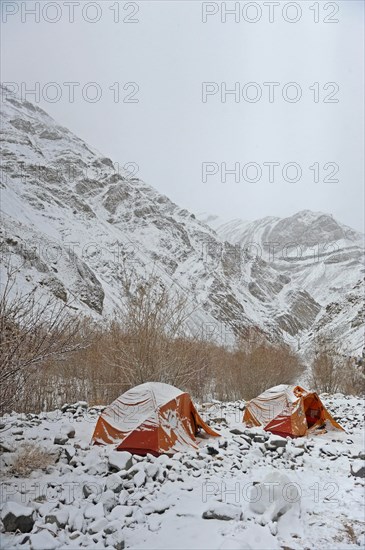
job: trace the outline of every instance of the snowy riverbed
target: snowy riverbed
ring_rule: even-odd
[[[30,548],[34,550],[62,548],[205,549],[341,549],[365,547],[364,504],[365,466],[363,400],[338,394],[334,396],[323,396],[324,403],[347,432],[329,431],[325,434],[293,439],[285,439],[271,435],[258,428],[248,430],[242,423],[242,403],[215,403],[199,407],[199,413],[223,436],[219,438],[201,439],[199,452],[178,453],[171,458],[166,456],[142,458],[114,451],[112,447],[90,446],[90,441],[100,409],[87,407],[86,403],[36,415],[12,414],[0,419],[1,481],[1,513],[2,523],[0,548]],[[31,443],[46,449],[53,454],[53,463],[44,471],[36,470],[26,477],[20,477],[11,472],[18,453],[24,443]],[[19,526],[24,532],[8,532]]]

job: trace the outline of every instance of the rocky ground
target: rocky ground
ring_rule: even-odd
[[[37,414],[12,414],[0,419],[1,482],[1,548],[55,549],[60,548],[121,548],[278,549],[341,549],[365,547],[364,503],[365,465],[363,407],[362,399],[337,395],[323,397],[325,404],[347,432],[330,431],[324,434],[294,439],[284,439],[267,433],[260,429],[248,429],[241,423],[243,403],[211,403],[200,406],[200,412],[223,437],[216,439],[201,439],[199,452],[179,453],[170,458],[166,456],[141,458],[106,447],[90,446],[90,440],[101,407],[90,407],[82,402],[52,412]]]

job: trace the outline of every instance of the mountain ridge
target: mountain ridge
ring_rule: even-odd
[[[154,272],[165,284],[179,288],[196,307],[191,323],[191,329],[215,334],[222,344],[232,344],[237,336],[253,328],[261,330],[273,341],[285,340],[293,344],[299,336],[308,346],[313,339],[310,332],[322,318],[323,326],[327,307],[331,302],[315,292],[315,283],[310,284],[310,257],[308,253],[299,264],[287,259],[271,262],[257,226],[254,239],[263,247],[262,258],[243,246],[254,228],[245,225],[247,231],[239,242],[210,227],[139,179],[135,178],[48,116],[46,112],[3,89],[2,138],[2,254],[20,267],[18,283],[21,288],[47,292],[67,303],[72,299],[74,309],[99,319],[113,315],[114,310],[123,307],[122,280],[130,270],[142,278]],[[358,310],[358,298],[361,288],[349,288],[358,283],[358,243],[352,233],[355,251],[351,252],[346,236],[342,253],[351,254],[347,262],[356,261],[356,270],[345,290],[338,289],[336,296],[342,299],[350,290],[357,295],[351,305]],[[345,319],[340,319],[338,332],[354,353],[360,349],[359,328],[349,330]],[[329,265],[344,264],[332,250],[323,256]],[[280,238],[285,240],[293,229],[281,220]],[[338,226],[326,221],[327,233],[332,234]],[[338,269],[334,281],[341,288],[341,276]],[[272,226],[270,232],[278,239],[278,229]],[[304,222],[297,219],[298,233]],[[316,267],[326,265],[322,259]]]

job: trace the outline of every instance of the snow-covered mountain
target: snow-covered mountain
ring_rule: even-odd
[[[362,335],[359,317],[361,285],[360,235],[348,228],[341,233],[343,227],[328,216],[306,213],[297,214],[297,219],[260,221],[245,225],[244,231],[235,231],[241,238],[233,238],[219,226],[218,233],[187,211],[180,208],[141,180],[132,177],[68,130],[60,126],[40,108],[2,89],[1,149],[2,153],[1,188],[3,270],[9,257],[20,269],[17,282],[23,288],[52,294],[75,309],[99,319],[112,315],[114,309],[123,306],[122,282],[132,270],[141,278],[153,273],[186,295],[195,309],[190,327],[226,343],[232,343],[235,336],[254,326],[265,332],[270,339],[310,342],[317,328],[330,326],[353,353],[362,348]],[[264,244],[267,237],[285,244],[290,239],[306,244],[304,256],[297,260],[279,258],[272,261]],[[309,240],[302,239],[304,232],[322,246],[318,260],[310,252]],[[322,250],[330,237],[341,246],[335,250]],[[241,247],[249,241],[263,244],[262,254],[257,254],[252,246]]]
[[[312,325],[303,332],[301,327],[293,325],[293,316],[283,312],[279,319],[282,328],[305,343],[311,341],[311,337],[320,330],[335,335],[345,351],[351,353],[355,350],[361,351],[364,341],[364,235],[338,222],[329,214],[305,210],[286,218],[268,217],[251,222],[236,219],[229,222],[219,223],[219,217],[201,214],[201,219],[212,225],[222,239],[239,246],[265,262],[278,273],[291,280],[281,294],[284,302],[291,303],[293,288],[304,290],[307,296],[296,304],[298,308],[307,309],[311,303],[309,296],[320,306]],[[256,280],[255,293],[264,301],[270,298],[265,294],[263,280],[253,276]]]

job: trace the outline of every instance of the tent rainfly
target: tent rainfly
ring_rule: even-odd
[[[324,426],[328,428],[343,430],[343,428],[337,423],[326,409],[320,399],[317,393],[305,390],[299,386],[285,385],[279,385],[269,389],[257,397],[248,402],[245,409],[243,420],[248,426],[262,426],[265,430],[278,435],[295,437],[304,435],[309,431]]]
[[[157,456],[163,453],[170,454],[180,451],[198,448],[196,436],[201,429],[211,436],[220,436],[214,431],[202,420],[192,402],[190,395],[170,385],[154,382],[148,382],[135,387],[127,391],[107,407],[98,419],[92,439],[94,444],[116,444],[116,450],[127,451],[140,455],[151,454]]]

